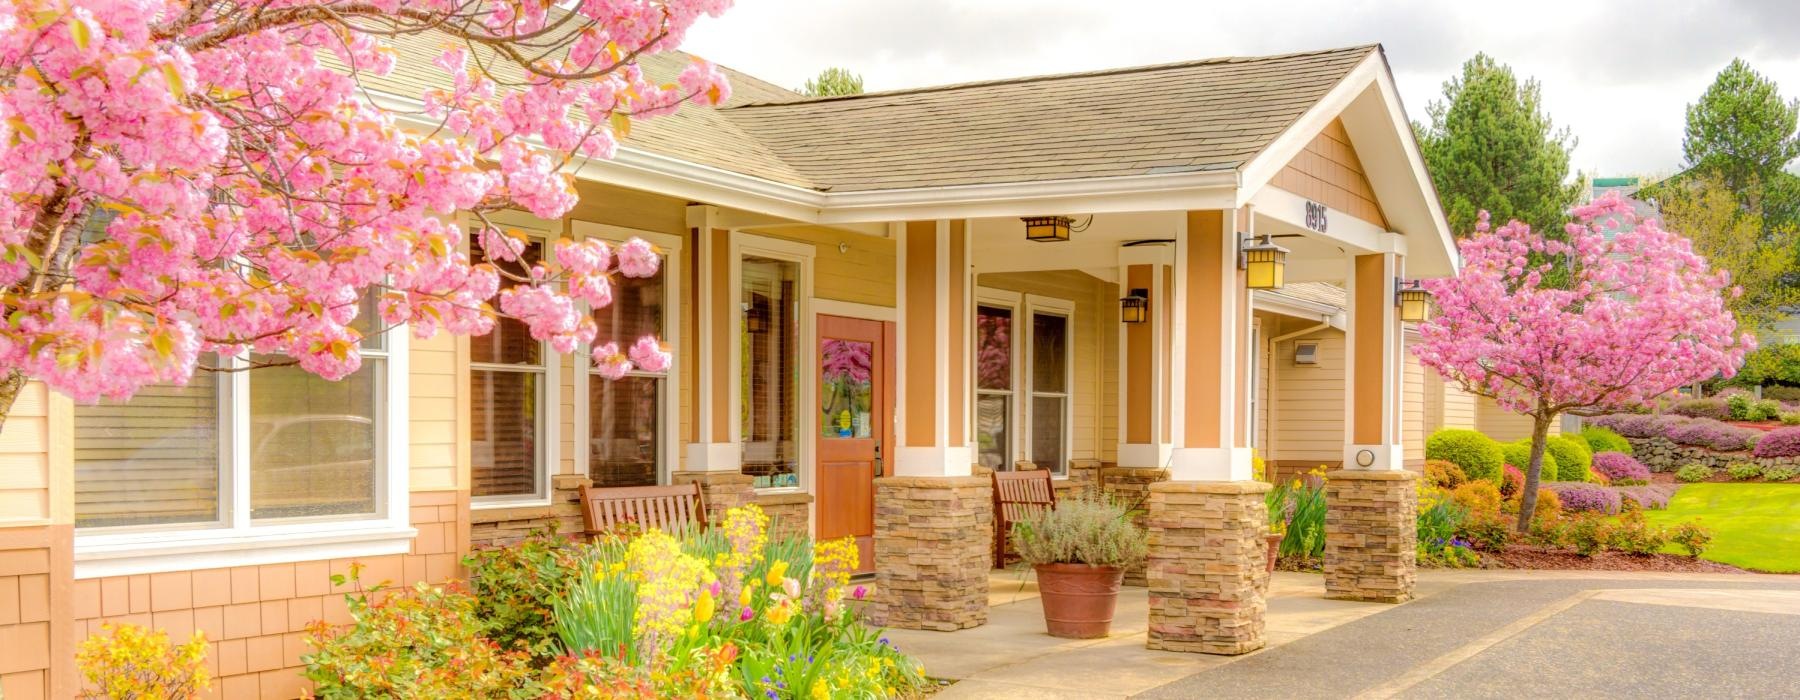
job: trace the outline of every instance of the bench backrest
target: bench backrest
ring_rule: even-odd
[[[995,566],[1003,566],[1007,563],[1010,544],[1008,536],[1013,523],[1024,517],[1055,506],[1055,492],[1051,473],[1047,470],[1031,470],[1027,471],[997,471],[992,473],[995,528],[994,557]]]
[[[699,483],[662,486],[602,487],[582,486],[580,490],[582,509],[587,534],[591,536],[611,530],[627,523],[634,523],[643,529],[658,529],[673,533],[704,529],[707,524],[704,504]]]

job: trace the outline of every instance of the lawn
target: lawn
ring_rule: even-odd
[[[1800,484],[1699,483],[1682,486],[1666,510],[1646,511],[1650,522],[1667,525],[1695,519],[1713,530],[1714,540],[1703,558],[1743,568],[1769,572],[1791,573],[1800,572]]]

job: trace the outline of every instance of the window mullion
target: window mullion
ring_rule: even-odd
[[[233,530],[248,529],[251,525],[250,441],[251,423],[250,416],[251,392],[247,356],[236,356],[228,359],[229,366],[235,371],[229,372],[228,393],[225,413],[231,426],[227,432],[228,460],[224,475],[231,490],[229,520]]]

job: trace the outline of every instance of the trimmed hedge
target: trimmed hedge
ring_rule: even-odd
[[[1433,433],[1426,441],[1426,458],[1448,461],[1459,466],[1470,480],[1497,479],[1505,459],[1501,447],[1496,441],[1477,431],[1461,429],[1444,429]]]
[[[1555,455],[1557,480],[1569,482],[1588,481],[1593,454],[1585,440],[1573,435],[1548,436],[1546,443],[1546,453]]]
[[[1581,432],[1581,436],[1589,445],[1590,451],[1596,455],[1605,452],[1614,452],[1628,455],[1632,454],[1632,448],[1629,442],[1620,434],[1609,428],[1596,425],[1586,425]]]
[[[1529,464],[1531,445],[1530,438],[1505,444],[1502,449],[1506,463],[1511,464],[1516,467],[1522,472],[1527,472]],[[1539,478],[1540,483],[1561,480],[1560,462],[1555,451],[1549,449],[1548,444],[1543,455],[1542,468]]]

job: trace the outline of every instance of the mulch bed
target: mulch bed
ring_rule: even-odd
[[[1483,553],[1483,558],[1489,567],[1505,569],[1622,571],[1680,572],[1685,573],[1749,573],[1739,568],[1706,560],[1671,554],[1660,554],[1645,556],[1613,551],[1602,552],[1592,557],[1583,557],[1571,551],[1511,544],[1503,553]]]

